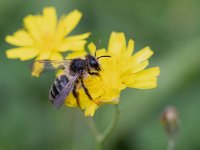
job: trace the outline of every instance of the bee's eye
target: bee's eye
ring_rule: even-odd
[[[90,65],[93,67],[97,66],[98,64],[95,60],[91,59],[93,60],[90,60]]]
[[[89,64],[90,62],[90,67],[95,68],[93,69],[98,69],[99,67],[99,66],[98,62],[94,59],[90,59]]]

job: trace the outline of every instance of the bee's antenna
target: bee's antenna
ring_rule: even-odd
[[[110,57],[111,59],[111,56],[107,55],[103,55],[105,56],[101,56],[97,57],[97,59],[105,57]]]
[[[101,43],[101,39],[100,38],[97,44],[97,45],[94,56],[96,57],[96,52],[99,48]]]
[[[95,54],[95,58],[96,57],[96,53],[99,48],[101,43],[101,39],[100,38],[97,44],[96,50],[94,56]],[[97,59],[99,59],[105,57],[112,57],[108,55],[104,55],[102,56],[97,57]]]

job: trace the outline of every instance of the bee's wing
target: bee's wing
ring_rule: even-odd
[[[54,108],[59,108],[64,102],[66,98],[70,93],[73,89],[76,82],[79,76],[79,74],[76,74],[76,75],[71,78],[73,79],[70,79],[66,85],[55,98],[53,102],[53,105],[56,107]]]
[[[63,59],[65,60],[36,60],[30,65],[31,71],[32,69],[32,74],[37,76],[45,72],[57,69],[64,69],[70,64],[71,60],[67,59]]]

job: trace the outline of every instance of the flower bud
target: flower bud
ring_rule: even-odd
[[[177,132],[178,134],[179,126],[179,119],[178,114],[176,108],[172,106],[168,106],[168,108],[167,106],[161,114],[160,117],[161,126],[162,125],[166,132],[169,137],[173,137],[176,136]]]

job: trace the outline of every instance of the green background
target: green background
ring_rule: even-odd
[[[31,61],[22,62],[18,60],[11,60],[6,58],[5,54],[5,50],[12,47],[4,41],[5,36],[14,32],[23,26],[22,19],[28,14],[36,14],[41,12],[43,7],[48,6],[55,6],[59,15],[70,12],[74,9],[79,9],[83,14],[82,20],[73,33],[80,33],[91,31],[92,35],[88,41],[95,41],[102,40],[101,47],[106,47],[109,36],[112,31],[120,31],[125,32],[127,38],[134,38],[136,46],[136,51],[148,45],[154,50],[155,54],[150,60],[150,66],[161,66],[161,74],[158,81],[158,88],[151,90],[128,89],[122,92],[120,107],[121,112],[119,122],[114,132],[106,142],[104,149],[115,150],[165,150],[167,146],[167,138],[162,128],[159,123],[159,117],[160,113],[166,106],[171,105],[175,106],[178,110],[181,122],[180,132],[177,139],[176,150],[200,150],[200,133],[199,129],[200,119],[199,115],[200,111],[200,20],[200,1],[196,0],[53,0],[1,0],[0,3],[0,150],[45,150],[78,150],[82,149],[91,150],[95,148],[94,139],[85,121],[85,118],[80,110],[66,107],[56,110],[51,105],[48,100],[48,94],[49,88],[54,78],[54,73],[49,73],[44,75],[39,78],[31,78],[31,71],[28,67]],[[105,105],[97,110],[94,118],[101,130],[104,130],[112,119],[114,108],[112,105]]]

